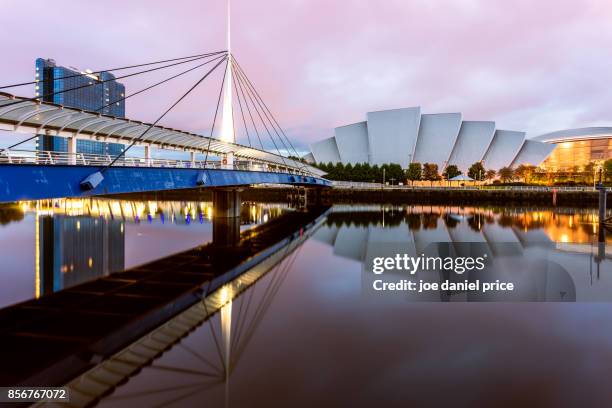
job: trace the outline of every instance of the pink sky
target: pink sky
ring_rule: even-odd
[[[467,120],[495,120],[499,128],[527,131],[529,136],[565,128],[612,124],[612,3],[605,0],[580,1],[524,0],[419,0],[335,1],[308,0],[233,0],[233,52],[291,138],[303,151],[311,142],[333,135],[333,127],[365,119],[367,111],[420,105],[425,113],[462,112]],[[103,1],[65,0],[43,1],[3,0],[0,9],[0,26],[3,35],[0,82],[4,84],[32,80],[36,56],[55,58],[59,64],[95,70],[224,49],[225,0],[175,0]],[[204,133],[210,128],[220,77],[214,77],[162,121],[164,125]],[[195,72],[151,93],[127,100],[127,115],[134,119],[152,121],[199,77]],[[173,71],[124,80],[129,93],[179,71],[180,67]],[[32,88],[7,90],[18,95],[32,95]]]

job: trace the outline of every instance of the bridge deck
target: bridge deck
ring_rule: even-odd
[[[321,177],[323,172],[311,166],[270,152],[193,133],[161,126],[153,126],[140,140],[139,138],[151,124],[133,120],[104,115],[99,113],[70,108],[60,105],[32,100],[0,92],[0,130],[31,134],[41,134],[116,143],[129,144],[138,139],[138,144],[157,147],[161,149],[208,153],[213,156],[222,157],[230,153],[241,159],[258,161],[277,166],[287,167]]]
[[[16,201],[66,197],[81,197],[101,195],[187,189],[202,187],[218,187],[247,186],[257,184],[272,184],[305,185],[322,187],[331,186],[330,182],[324,179],[292,173],[215,169],[148,167],[133,167],[129,166],[111,167],[105,172],[103,181],[93,190],[83,191],[80,186],[81,181],[98,169],[96,167],[79,165],[0,164],[0,202],[12,202]]]

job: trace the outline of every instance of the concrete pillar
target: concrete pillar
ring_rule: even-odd
[[[195,159],[196,153],[192,151],[191,153],[190,151],[190,156],[191,168],[194,168],[195,166]]]
[[[215,218],[227,218],[240,217],[241,202],[239,189],[213,189],[213,213]]]
[[[213,189],[213,244],[217,246],[232,246],[238,244],[240,240],[240,215],[241,207],[240,190],[236,189]]]
[[[67,137],[67,142],[68,164],[75,165],[77,161],[76,158],[77,149],[76,148],[77,142],[75,137],[69,137],[68,139]]]
[[[146,166],[150,166],[151,164],[151,146],[149,145],[145,145],[144,148],[145,164]]]

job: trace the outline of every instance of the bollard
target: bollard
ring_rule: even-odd
[[[606,219],[607,195],[607,191],[605,186],[600,182],[596,185],[599,192],[599,210],[598,214],[599,220],[599,227],[598,242],[605,242],[604,224]]]

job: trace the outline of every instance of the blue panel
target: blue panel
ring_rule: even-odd
[[[104,174],[104,179],[96,189],[85,192],[78,186],[82,180],[100,169],[89,166],[75,166],[17,165],[0,165],[0,202],[67,197],[79,197],[95,195],[128,193],[196,188],[198,175],[203,170],[193,169],[120,167],[109,168]],[[205,169],[206,174],[204,187],[240,186],[256,184],[316,185],[328,188],[332,184],[325,179],[280,173],[257,172]]]

